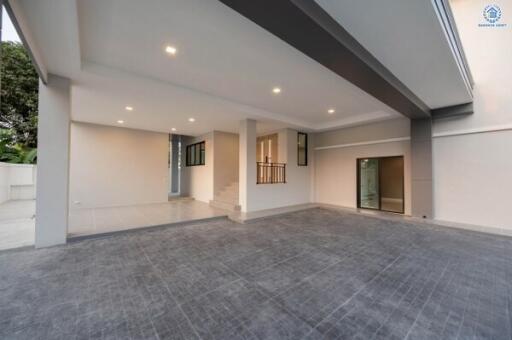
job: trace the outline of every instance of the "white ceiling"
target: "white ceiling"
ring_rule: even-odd
[[[219,2],[212,0],[37,0],[17,0],[49,72],[72,78],[73,83],[72,116],[73,120],[112,125],[119,119],[126,121],[123,126],[159,131],[168,131],[175,126],[183,134],[197,135],[214,129],[237,132],[240,119],[249,118],[258,119],[258,130],[274,130],[284,126],[299,128],[311,131],[357,124],[402,116],[395,111]],[[178,56],[170,57],[163,50],[168,43],[178,48]],[[274,86],[282,87],[282,93],[277,96],[271,93]],[[123,110],[127,104],[137,109],[130,113]],[[330,116],[326,111],[333,106],[337,112]],[[191,115],[197,122],[191,125],[186,119]]]
[[[48,72],[72,78],[72,116],[74,120],[115,126],[118,119],[123,119],[126,127],[168,132],[174,127],[182,134],[197,135],[213,130],[237,132],[240,119],[249,118],[257,119],[259,132],[269,131],[284,127],[292,127],[312,131],[325,130],[402,116],[395,111],[216,0],[17,0],[11,1],[13,9],[26,35],[30,36],[30,44]],[[444,94],[438,80],[426,76],[423,81],[438,86],[441,93],[426,92],[427,85],[414,83],[425,73],[410,75],[406,67],[398,68],[397,63],[412,64],[411,60],[431,64],[416,66],[422,69],[435,68],[440,60],[417,59],[417,53],[411,49],[407,56],[386,54],[381,51],[382,47],[360,32],[357,19],[343,20],[343,27],[348,22],[354,33],[373,54],[382,53],[383,62],[408,86],[431,96],[430,103],[438,105]],[[390,51],[398,51],[410,42],[402,39],[407,38],[414,40],[412,35],[394,41],[379,30],[377,35],[393,47]],[[337,3],[348,4],[348,0],[318,1],[333,14],[338,10]],[[167,44],[177,46],[178,53],[174,58],[164,53]],[[360,9],[361,5],[350,2],[350,14]],[[271,93],[274,86],[282,87],[282,93],[277,96]],[[442,82],[449,82],[452,76],[447,70]],[[335,115],[328,115],[327,110],[332,107],[336,109]],[[123,109],[128,105],[136,108],[131,113]],[[429,27],[418,26],[426,36]],[[362,23],[370,24],[362,12]],[[194,124],[188,122],[189,116],[197,119]],[[393,64],[394,57],[400,62]]]
[[[431,109],[466,103],[472,101],[471,91],[467,86],[459,69],[432,1],[428,0],[395,0],[391,1],[373,0],[314,0],[336,20],[361,44]]]

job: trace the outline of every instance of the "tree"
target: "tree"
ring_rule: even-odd
[[[1,54],[1,66],[0,70],[1,74],[0,121],[0,128],[8,130],[11,134],[12,140],[9,144],[14,147],[25,150],[37,147],[37,126],[38,104],[38,86],[39,82],[38,75],[32,64],[31,60],[27,52],[21,43],[7,41],[9,42],[1,42],[2,53]]]

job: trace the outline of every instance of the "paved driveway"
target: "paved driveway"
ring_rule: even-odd
[[[261,339],[383,338],[402,339],[480,338],[511,339],[512,271],[512,239],[464,231],[417,225],[322,209],[313,209],[242,225],[223,220],[186,226],[154,229],[102,239],[90,240],[48,249],[0,253],[0,339],[80,339],[84,338],[133,339],[183,338],[224,339],[238,338]]]
[[[29,246],[34,245],[35,229],[35,200],[12,200],[0,204],[0,250]]]

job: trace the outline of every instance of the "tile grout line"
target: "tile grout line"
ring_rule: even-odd
[[[442,280],[445,275],[450,263],[447,263],[444,268],[442,273],[429,295],[428,297],[422,306],[421,310],[418,313],[413,323],[409,328],[407,333],[404,338],[404,339],[408,339],[409,336],[411,331],[414,327],[416,324],[419,317],[435,291],[437,287],[438,287]],[[418,295],[413,302],[417,299],[420,294],[419,292]],[[424,289],[423,287],[422,290]]]
[[[369,281],[366,283],[348,299],[330,313],[315,325],[316,326],[311,328],[313,329],[301,339],[305,339],[313,330],[317,329],[318,325],[320,325],[323,321],[327,319],[331,316],[341,308],[348,303],[364,289],[379,276],[396,262],[402,257],[402,255],[398,255],[394,260],[378,273]]]
[[[160,278],[161,282],[165,285],[166,289],[184,317],[186,318],[189,325],[199,339],[203,338],[198,334],[196,329],[193,325],[187,314],[185,312],[172,293],[169,288],[167,284],[163,278],[160,274],[160,270],[156,267],[147,254],[147,253],[144,248],[140,245],[136,243],[137,245],[142,251],[147,261],[148,261],[155,272],[156,275]],[[155,329],[155,333],[158,335]]]

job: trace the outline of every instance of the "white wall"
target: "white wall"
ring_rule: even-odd
[[[36,198],[36,166],[31,164],[18,164],[0,163],[0,203],[9,200],[28,200]]]
[[[238,134],[236,134],[214,131],[214,165],[214,189],[213,187],[214,194],[221,190],[226,186],[234,182],[238,182],[239,178],[239,139]]]
[[[8,200],[9,200],[10,194],[10,183],[9,185],[10,170],[7,164],[5,163],[0,163],[0,204]]]
[[[406,119],[398,119],[372,124],[315,134],[315,148],[327,148],[315,150],[315,169],[314,173],[315,183],[314,198],[316,202],[353,208],[357,208],[357,158],[395,156],[404,156],[404,176],[405,214],[409,215],[411,211],[410,142],[409,140],[353,146],[354,143],[362,143],[375,142],[398,138],[403,138],[407,139],[410,135],[410,122]]]
[[[164,202],[168,201],[168,134],[130,129],[112,127],[83,123],[72,122],[71,127],[70,184],[70,208],[118,206]]]
[[[252,143],[248,152],[254,153],[254,157],[250,157],[250,161],[248,165],[255,168],[247,182],[247,203],[246,207],[241,203],[244,212],[251,212],[256,211],[309,203],[311,202],[311,177],[313,165],[310,161],[308,166],[297,166],[297,131],[290,129],[283,129],[278,132],[278,146],[279,150],[278,155],[280,163],[286,163],[286,183],[274,184],[256,184],[256,145],[255,134],[250,134],[254,139],[254,146]],[[312,152],[313,138],[309,135],[309,156]],[[243,195],[242,190],[239,194]]]
[[[213,137],[215,133],[211,132],[201,136],[193,138],[189,142],[182,145],[182,153],[186,155],[186,146],[203,141],[205,142],[205,165],[193,166],[187,166],[183,163],[182,171],[187,172],[186,178],[188,178],[188,194],[196,200],[208,203],[214,196],[214,149],[213,145],[214,141]]]
[[[512,65],[512,1],[497,0],[493,2],[500,6],[503,14],[500,22],[507,23],[507,28],[478,27],[483,22],[482,11],[489,2],[480,0],[469,1],[463,0],[450,0],[460,35],[475,82],[474,93],[474,114],[463,118],[435,121],[434,128],[433,155],[434,169],[434,213],[435,219],[493,227],[512,229],[512,211],[510,207],[512,187],[512,164],[510,155],[512,148]]]

